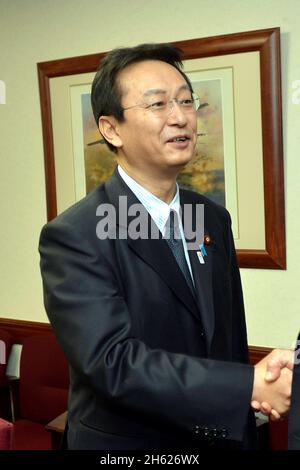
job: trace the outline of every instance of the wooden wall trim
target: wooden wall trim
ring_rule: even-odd
[[[41,334],[48,334],[52,332],[52,326],[48,323],[19,320],[3,318],[0,318],[0,328],[10,333],[13,337],[16,343],[23,343],[24,338],[29,336]]]
[[[24,338],[32,335],[41,334],[46,334],[51,332],[53,327],[48,323],[36,322],[12,319],[0,318],[0,328],[1,328],[7,331],[14,337],[16,342],[22,343]],[[249,346],[250,361],[252,365],[258,362],[271,352],[272,348],[267,347],[255,346]]]
[[[250,363],[254,365],[255,364],[261,360],[272,351],[273,348],[258,346],[249,346]]]

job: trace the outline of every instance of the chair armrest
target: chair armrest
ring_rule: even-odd
[[[64,433],[67,417],[67,411],[64,412],[51,421],[45,426],[45,430],[50,432],[51,434],[51,442],[52,450],[58,450],[62,448],[63,433]]]
[[[67,411],[65,411],[65,412],[61,414],[48,423],[45,427],[46,430],[52,432],[56,433],[63,434],[64,431],[67,418]]]

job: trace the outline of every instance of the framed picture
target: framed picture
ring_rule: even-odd
[[[240,267],[286,269],[283,156],[281,103],[280,50],[280,28],[270,29],[182,41],[172,43],[183,51],[184,68],[200,98],[200,108],[198,112],[198,142],[194,158],[179,175],[181,185],[198,191],[227,207],[231,215],[236,248]],[[90,55],[39,63],[38,68],[44,145],[47,207],[49,220],[82,197],[96,185],[107,179],[114,169],[115,164],[112,152],[107,149],[92,118],[89,102],[90,86],[99,63],[106,53]]]

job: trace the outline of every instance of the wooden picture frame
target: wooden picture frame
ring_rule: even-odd
[[[283,153],[281,99],[280,46],[280,28],[275,28],[175,42],[173,44],[182,50],[185,60],[245,53],[257,51],[259,54],[260,78],[262,151],[263,185],[265,228],[265,247],[261,249],[238,249],[237,254],[240,267],[253,268],[286,269],[284,190]],[[107,53],[89,55],[50,61],[37,64],[38,70],[42,121],[45,164],[45,172],[48,221],[57,216],[57,203],[53,129],[52,121],[50,87],[50,82],[52,78],[91,72],[95,72],[100,61]]]

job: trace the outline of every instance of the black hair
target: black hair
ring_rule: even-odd
[[[100,63],[92,84],[91,101],[93,112],[97,125],[101,115],[113,116],[120,122],[124,121],[124,116],[123,109],[121,105],[121,90],[117,79],[120,72],[128,65],[146,60],[158,60],[168,63],[177,69],[185,79],[192,93],[191,82],[182,70],[182,51],[176,47],[170,44],[142,44],[135,47],[127,48],[117,48],[108,53]],[[107,145],[111,150],[116,151],[116,149],[113,145],[106,141]]]

